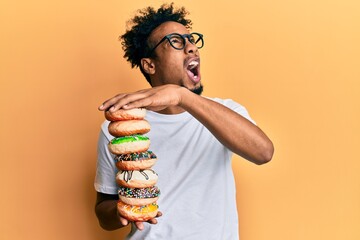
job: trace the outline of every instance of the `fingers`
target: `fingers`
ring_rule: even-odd
[[[111,113],[120,109],[145,108],[149,110],[158,111],[166,108],[170,106],[177,106],[180,102],[181,95],[179,91],[183,87],[168,84],[166,85],[145,89],[132,93],[127,93],[119,94],[114,97],[109,99],[102,104],[98,109],[101,111],[109,110]]]
[[[161,217],[163,215],[161,211],[158,211],[156,218],[159,217]]]
[[[157,224],[158,222],[156,218],[159,217],[163,216],[162,215],[162,214],[160,211],[158,212],[156,217],[149,220],[147,222],[151,224]],[[144,229],[144,225],[143,222],[134,222],[135,226],[140,230],[143,230]]]
[[[157,218],[162,216],[162,212],[158,211],[157,216],[156,214],[155,218],[153,218],[147,221],[148,223],[153,224],[157,224],[158,222],[156,218]]]
[[[143,222],[135,222],[136,227],[140,230],[143,230],[144,228]]]
[[[120,221],[123,226],[127,226],[129,222],[128,221],[128,220],[120,216],[119,217]]]
[[[102,111],[109,110],[110,112],[114,112],[122,108],[125,109],[130,109],[140,107],[145,107],[147,103],[140,100],[145,99],[149,96],[149,92],[148,94],[146,89],[142,91],[139,91],[134,93],[128,94],[119,94],[111,98],[106,101],[100,106],[99,105],[98,110]]]
[[[159,222],[154,218],[147,221],[147,222],[151,224],[156,224]]]
[[[125,94],[119,94],[115,96],[114,97],[107,100],[100,106],[99,105],[98,110],[102,111],[109,110],[109,108],[113,107],[113,105],[119,101],[121,99],[127,95]]]
[[[126,104],[121,107],[124,109],[141,108],[146,108],[151,105],[153,104],[153,102],[151,98],[147,97],[144,98],[130,99],[129,103]]]
[[[127,226],[129,223],[129,221],[125,218],[119,215],[119,219],[121,223],[123,226]],[[134,222],[135,226],[140,230],[143,230],[144,228],[143,222]]]
[[[120,222],[123,226],[127,226],[129,224],[129,220],[128,220],[120,215],[118,211],[117,214],[119,218]],[[156,218],[153,218],[147,221],[148,223],[152,224],[156,224],[159,222],[155,219],[158,217],[162,216],[162,213],[159,211],[155,217]],[[137,230],[143,230],[144,228],[144,223],[140,221],[136,222],[134,222],[135,226],[139,229]]]

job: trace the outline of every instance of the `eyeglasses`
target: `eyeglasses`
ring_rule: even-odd
[[[203,35],[199,33],[193,32],[194,33],[186,34],[172,33],[167,35],[161,39],[159,43],[149,51],[149,55],[151,55],[156,48],[163,42],[166,40],[168,40],[170,44],[174,49],[181,50],[185,48],[187,38],[189,42],[194,45],[199,49],[203,47],[204,45]]]

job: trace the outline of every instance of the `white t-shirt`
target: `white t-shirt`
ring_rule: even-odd
[[[235,184],[232,171],[231,160],[232,152],[221,144],[200,122],[187,112],[173,115],[159,114],[148,110],[146,117],[151,126],[151,131],[147,135],[151,142],[149,150],[153,151],[157,156],[158,160],[152,169],[158,173],[158,181],[157,185],[160,189],[161,193],[158,201],[159,209],[163,214],[156,225],[145,223],[143,231],[137,231],[133,225],[132,230],[127,239],[144,240],[159,240],[163,239],[170,240],[235,240],[239,239],[238,228],[238,218],[236,204]],[[95,186],[96,191],[108,194],[117,194],[117,187],[115,180],[116,169],[112,155],[107,148],[108,142],[113,138],[108,132],[107,127],[110,122],[106,121],[102,124],[98,145],[98,159]],[[232,109],[251,121],[247,111],[244,107],[229,99],[217,99],[211,99]]]

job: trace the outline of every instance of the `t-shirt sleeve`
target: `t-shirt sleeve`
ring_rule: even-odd
[[[95,190],[102,193],[109,194],[117,194],[117,190],[118,188],[115,179],[117,171],[114,161],[114,157],[109,151],[107,146],[109,142],[111,137],[107,131],[107,127],[108,123],[106,122],[102,125],[98,140],[97,153],[97,163],[96,174],[94,184]]]
[[[215,98],[217,99],[213,99],[216,101],[231,109],[239,114],[251,122],[256,125],[256,123],[250,116],[250,115],[245,107],[240,104],[236,102],[231,99],[223,99]]]

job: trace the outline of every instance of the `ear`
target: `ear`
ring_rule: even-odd
[[[155,65],[151,58],[142,58],[141,60],[141,64],[142,68],[147,74],[151,75],[155,73]]]

